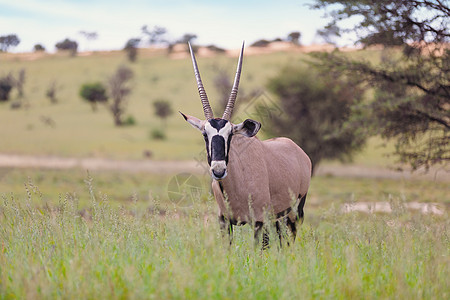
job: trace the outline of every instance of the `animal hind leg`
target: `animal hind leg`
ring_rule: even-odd
[[[296,221],[291,221],[291,220],[288,216],[287,218],[287,224],[292,235],[292,241],[295,242],[295,240],[297,232],[296,225]]]
[[[267,230],[264,226],[264,223],[262,222],[257,221],[256,223],[255,221],[254,235],[255,243],[255,247],[259,244],[261,236],[262,234],[262,250],[264,250],[268,249],[269,245],[269,234]]]
[[[303,210],[305,203],[307,195],[307,193],[303,196],[299,195],[300,201],[298,208],[298,220],[300,220],[301,224],[303,223],[304,215],[304,210]]]

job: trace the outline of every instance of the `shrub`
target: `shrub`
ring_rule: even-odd
[[[158,128],[154,128],[151,132],[151,138],[157,140],[164,140],[166,139],[166,135],[164,131],[163,130]]]
[[[97,110],[97,103],[103,103],[107,101],[106,89],[105,88],[102,83],[97,82],[95,83],[89,83],[83,84],[80,90],[80,96],[91,104],[93,112]]]
[[[1,78],[0,79],[0,101],[7,101],[9,100],[9,96],[11,91],[14,86],[14,79],[11,73],[9,73],[9,74]]]
[[[77,52],[78,47],[78,43],[67,38],[66,39],[62,41],[57,43],[55,46],[58,50],[66,50],[70,51],[71,55],[71,56],[75,56]]]

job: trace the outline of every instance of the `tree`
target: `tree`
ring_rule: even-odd
[[[168,117],[173,114],[173,111],[170,102],[164,99],[158,99],[153,102],[153,104],[155,111],[155,115],[159,117],[164,123],[167,118]]]
[[[352,32],[357,34],[356,42],[366,46],[379,44],[384,46],[388,55],[383,56],[380,63],[376,65],[337,53],[317,53],[313,55],[318,61],[317,66],[325,70],[340,73],[354,80],[365,80],[366,86],[374,89],[374,98],[368,103],[362,103],[354,108],[355,113],[351,124],[365,130],[366,134],[377,135],[394,140],[396,147],[395,153],[401,162],[408,163],[413,169],[448,163],[450,159],[450,51],[447,46],[450,41],[450,9],[447,3],[439,0],[390,0],[375,1],[357,0],[353,1],[317,0],[313,8],[322,9],[331,6],[334,10],[329,14],[334,17],[327,27],[334,29],[336,35]],[[353,18],[356,22],[353,27],[343,27],[339,21]]]
[[[42,44],[38,44],[34,45],[34,51],[37,52],[45,52],[46,49],[45,48]]]
[[[85,37],[88,42],[88,43],[97,39],[98,37],[98,36],[97,32],[80,31],[79,33],[83,36]]]
[[[185,44],[190,43],[194,40],[197,39],[197,35],[189,33],[187,33],[183,35],[178,41],[178,43],[180,43]]]
[[[167,43],[167,40],[162,37],[167,33],[167,32],[166,28],[160,26],[156,26],[151,30],[149,30],[147,25],[143,25],[141,29],[142,33],[148,37],[148,43],[149,45],[153,45],[161,43]]]
[[[56,81],[52,81],[48,87],[46,91],[46,95],[52,104],[54,104],[58,103],[57,91],[58,89],[57,83]],[[106,94],[105,97],[106,99]]]
[[[300,44],[299,39],[300,41],[301,34],[300,32],[297,31],[289,33],[288,38],[288,40],[292,42],[293,44],[298,45]]]
[[[8,34],[10,35],[0,36],[0,50],[3,52],[7,52],[10,47],[16,47],[20,42],[20,40],[16,34]]]
[[[141,39],[139,38],[132,38],[128,40],[124,48],[127,54],[127,56],[130,62],[135,62],[137,57],[137,50],[138,46],[141,41]]]
[[[217,103],[218,104],[217,111],[223,112],[225,110],[232,88],[234,79],[233,74],[229,74],[226,70],[217,67],[215,71],[216,74],[214,78],[214,84],[215,88],[219,95]],[[257,95],[261,93],[261,89],[257,88],[253,89],[248,93],[240,86],[238,95],[239,99],[235,104],[236,110],[239,105],[243,104],[249,101]]]
[[[126,100],[127,96],[131,93],[131,88],[127,86],[129,80],[133,78],[133,73],[131,69],[124,66],[120,66],[117,70],[115,74],[111,76],[108,82],[111,97],[113,101],[109,104],[109,108],[113,116],[114,122],[116,126],[120,126],[124,124],[123,117],[126,110]]]
[[[267,88],[280,99],[281,110],[285,113],[279,114],[269,114],[270,118],[266,119],[266,123],[264,127],[265,132],[275,136],[287,136],[301,146],[311,159],[314,171],[323,159],[338,159],[344,161],[351,160],[353,154],[363,147],[365,140],[358,132],[357,128],[343,126],[351,114],[351,106],[361,101],[363,96],[363,90],[359,88],[359,84],[349,81],[345,78],[330,74],[314,72],[310,69],[291,66],[282,69],[278,76],[270,80]]]
[[[78,47],[78,43],[67,38],[66,39],[62,41],[57,43],[55,46],[58,50],[68,50],[71,54],[71,56],[75,56],[77,52]]]
[[[106,103],[108,99],[106,94],[106,90],[102,83],[98,82],[93,83],[87,83],[82,85],[79,93],[82,98],[90,103],[93,111],[97,111],[97,103]],[[53,101],[56,85],[52,84],[47,93],[47,95],[54,104],[57,101]]]

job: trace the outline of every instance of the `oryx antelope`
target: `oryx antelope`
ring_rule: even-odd
[[[244,43],[241,48],[235,79],[227,105],[222,118],[214,118],[200,75],[194,53],[189,45],[196,80],[205,116],[204,120],[181,113],[186,121],[202,132],[206,145],[208,162],[212,179],[212,189],[219,208],[219,221],[222,230],[227,230],[231,236],[233,225],[251,223],[255,225],[255,237],[257,242],[267,213],[276,215],[276,226],[281,239],[280,223],[281,219],[285,220],[295,240],[297,222],[303,220],[304,213],[303,209],[311,177],[311,161],[305,152],[291,140],[287,138],[275,138],[263,141],[255,137],[261,126],[259,122],[249,119],[239,124],[234,124],[230,121],[237,95],[242,66]],[[263,244],[268,242],[268,235],[264,232]]]

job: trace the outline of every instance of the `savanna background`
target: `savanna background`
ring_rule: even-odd
[[[445,299],[449,297],[449,230],[448,211],[450,203],[449,147],[449,3],[436,1],[317,1],[282,4],[273,14],[278,15],[292,7],[303,6],[302,13],[327,15],[315,33],[315,43],[302,41],[312,32],[313,24],[274,34],[263,26],[248,33],[255,40],[248,40],[244,32],[234,32],[230,48],[230,33],[216,24],[206,34],[204,20],[192,20],[201,30],[177,35],[177,23],[168,17],[168,24],[144,22],[115,48],[102,39],[102,33],[79,25],[75,34],[69,32],[53,43],[43,32],[31,41],[25,25],[7,32],[0,29],[0,299],[95,298],[183,298],[221,299],[236,298],[356,298]],[[215,114],[221,115],[232,86],[241,40],[246,39],[243,70],[233,121],[237,123],[249,117],[263,123],[257,137],[290,136],[310,155],[315,169],[305,208],[305,220],[295,242],[281,247],[273,231],[271,247],[264,251],[254,246],[251,226],[236,227],[232,245],[220,235],[212,193],[203,139],[177,112],[203,117],[187,45],[189,41],[194,47],[203,81]],[[1,3],[6,20],[12,20],[21,6]],[[58,24],[71,13],[46,10]],[[250,17],[258,13],[254,3],[242,8]],[[23,2],[24,11],[32,11],[33,2]],[[36,43],[28,49],[20,48],[23,43]],[[297,18],[286,11],[286,17],[293,21]],[[197,3],[199,10],[207,4]]]

